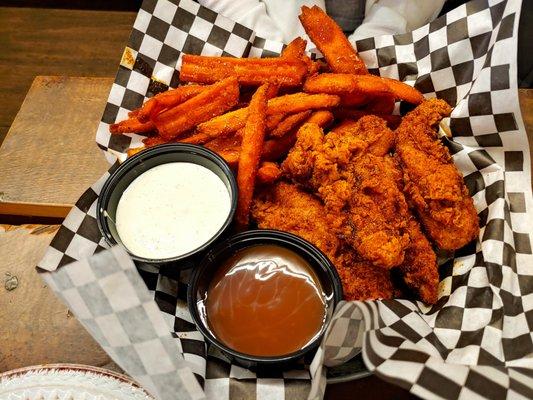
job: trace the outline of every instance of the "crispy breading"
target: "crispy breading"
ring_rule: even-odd
[[[291,179],[316,191],[330,211],[343,216],[344,220],[340,233],[350,245],[360,253],[363,258],[380,267],[391,268],[403,262],[405,248],[408,243],[408,237],[404,231],[406,227],[407,204],[397,182],[401,175],[390,156],[385,156],[393,142],[393,134],[386,126],[385,121],[375,117],[368,116],[355,123],[345,123],[325,136],[317,125],[306,124],[299,130],[296,143],[283,163],[283,170]]]
[[[397,180],[401,175],[390,156],[379,157],[366,152],[353,161],[351,167],[342,169],[342,179],[331,184],[321,186],[319,193],[325,200],[327,206],[330,202],[335,207],[341,206],[348,207],[348,216],[344,231],[347,240],[361,255],[364,259],[380,267],[389,268],[400,265],[403,261],[405,253],[405,249],[409,243],[409,237],[406,231],[406,224],[408,213],[408,207],[403,194],[397,184]],[[340,181],[345,185],[340,191],[337,187]]]
[[[252,215],[260,229],[278,229],[293,233],[309,241],[315,245],[329,257],[335,257],[341,247],[341,243],[331,227],[340,226],[341,219],[335,216],[329,217],[320,200],[314,196],[304,191],[293,184],[282,181],[266,188],[256,196],[252,209]]]
[[[257,179],[258,183],[263,184],[271,184],[275,182],[280,179],[282,173],[280,168],[278,164],[273,162],[267,161],[261,163],[258,170],[257,175]]]
[[[304,191],[296,185],[281,181],[272,186],[267,187],[256,196],[252,210],[252,216],[261,229],[277,229],[295,234],[307,240],[319,248],[330,260],[337,270],[342,282],[345,300],[352,300],[387,299],[393,297],[394,291],[389,271],[374,267],[368,263],[360,260],[356,252],[348,246],[334,233],[342,223],[342,218],[335,214],[330,214],[318,198]]]
[[[398,267],[405,283],[413,292],[417,294],[422,301],[428,304],[433,304],[437,301],[439,278],[438,267],[435,253],[428,239],[422,232],[419,223],[414,218],[410,218],[407,226],[407,230],[410,240],[408,247],[406,249],[404,262]]]
[[[383,114],[375,112],[365,111],[366,110],[357,109],[342,107],[337,107],[333,112],[335,118],[340,119],[350,119],[356,121],[365,116],[370,115],[374,115],[386,121],[387,125],[390,129],[396,129],[399,125],[401,121],[402,117],[398,115]]]
[[[451,110],[444,100],[431,99],[426,101],[405,116],[396,132],[397,138],[396,153],[404,172],[405,188],[406,196],[412,204],[428,234],[441,249],[452,250],[462,247],[477,237],[479,233],[479,220],[471,198],[463,181],[463,177],[454,164],[448,149],[437,139],[435,126],[439,123],[442,118],[448,116]]]

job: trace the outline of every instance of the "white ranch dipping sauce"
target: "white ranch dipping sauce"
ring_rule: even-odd
[[[224,224],[230,212],[231,202],[228,190],[223,182],[215,173],[200,165],[184,162],[174,162],[155,166],[137,177],[124,191],[118,203],[116,214],[116,228],[123,245],[132,253],[140,257],[152,259],[165,259],[179,256],[196,249],[211,239]]]

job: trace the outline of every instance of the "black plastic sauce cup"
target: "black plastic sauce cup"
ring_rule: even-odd
[[[231,170],[225,161],[215,153],[203,147],[189,144],[173,143],[158,146],[141,151],[121,164],[111,175],[104,184],[97,202],[97,220],[99,229],[106,242],[110,245],[122,244],[115,225],[117,206],[124,190],[139,176],[153,167],[166,163],[183,162],[192,163],[203,166],[217,175],[222,181],[229,192],[231,204],[230,211],[223,225],[213,237],[201,246],[187,253],[170,258],[162,259],[150,259],[138,256],[132,253],[124,246],[134,261],[155,265],[166,265],[182,269],[190,267],[195,263],[216,240],[222,239],[229,230],[237,205],[237,187],[235,179]]]
[[[253,230],[235,235],[213,247],[205,256],[193,271],[189,283],[187,297],[188,306],[193,319],[198,329],[211,344],[220,350],[229,358],[247,368],[258,369],[270,369],[289,368],[300,361],[306,355],[317,348],[330,321],[336,305],[343,297],[341,281],[335,268],[324,254],[314,246],[300,237],[284,232],[273,230]],[[218,269],[223,265],[225,261],[238,251],[248,247],[265,244],[283,247],[293,251],[305,259],[316,274],[326,298],[326,319],[318,335],[308,344],[298,351],[289,354],[278,356],[258,356],[243,354],[228,347],[215,336],[208,326],[208,317],[205,311],[204,302],[210,283]]]

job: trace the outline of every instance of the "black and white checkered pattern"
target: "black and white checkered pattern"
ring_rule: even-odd
[[[516,36],[521,2],[517,0],[475,0],[410,33],[362,40],[354,44],[372,73],[397,78],[412,83],[428,97],[444,98],[455,107],[448,122],[452,129],[454,139],[445,139],[472,195],[480,218],[481,231],[479,240],[458,251],[454,257],[441,266],[440,298],[436,305],[428,307],[419,302],[400,300],[342,304],[337,311],[337,318],[310,368],[271,376],[259,376],[229,363],[220,354],[208,353],[202,337],[195,329],[184,302],[186,276],[138,265],[138,270],[181,344],[185,359],[190,361],[208,396],[219,398],[249,397],[290,398],[305,396],[308,391],[309,370],[314,378],[311,396],[320,398],[323,394],[325,372],[321,364],[334,365],[350,357],[361,347],[367,367],[381,377],[394,382],[425,398],[469,398],[476,394],[482,398],[520,397],[533,398],[533,368],[533,278],[531,238],[533,216],[527,139],[519,110],[516,85]],[[260,57],[278,54],[284,45],[257,38],[253,32],[189,0],[145,0],[136,20],[97,133],[97,142],[111,162],[115,162],[115,154],[140,143],[141,136],[109,135],[108,125],[119,120],[153,94],[179,84],[180,57],[182,53]],[[39,266],[49,271],[89,256],[105,247],[95,220],[96,199],[107,174],[82,196],[66,219]]]
[[[189,365],[183,356],[182,342],[173,339],[169,332],[169,328],[152,296],[147,289],[136,268],[126,251],[118,246],[112,249],[73,263],[52,273],[48,272],[42,274],[43,279],[61,298],[77,318],[112,358],[120,365],[128,365],[128,370],[144,387],[158,399],[204,399],[204,392],[193,375]]]

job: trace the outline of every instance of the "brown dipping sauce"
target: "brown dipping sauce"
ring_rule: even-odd
[[[208,288],[205,304],[208,325],[212,333],[229,348],[248,355],[261,356],[277,356],[286,355],[300,350],[320,334],[326,318],[326,301],[319,279],[308,262],[292,250],[276,245],[256,245],[240,250],[228,259],[215,274]]]

